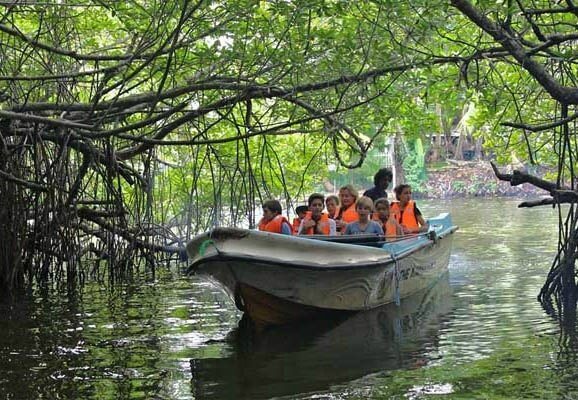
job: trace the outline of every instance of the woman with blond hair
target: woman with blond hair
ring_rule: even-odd
[[[338,215],[336,221],[337,230],[344,232],[345,226],[349,223],[356,221],[358,217],[355,206],[358,197],[358,193],[352,185],[348,184],[349,185],[342,186],[339,191],[339,196],[341,207]]]

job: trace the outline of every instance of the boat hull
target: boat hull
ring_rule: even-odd
[[[318,318],[323,315],[338,312],[352,312],[371,309],[389,303],[396,302],[431,285],[447,270],[454,228],[433,240],[421,235],[391,244],[380,244],[378,248],[349,244],[326,242],[259,232],[231,229],[212,231],[193,240],[187,247],[189,254],[194,256],[192,268],[196,273],[209,279],[225,289],[239,309],[247,313],[252,320],[261,325],[279,325],[303,319]]]
[[[237,302],[240,301],[239,308],[245,312],[251,319],[255,323],[259,326],[268,325],[281,325],[308,319],[316,319],[330,317],[338,313],[346,312],[337,310],[314,307],[286,300],[245,284],[240,283],[237,289]]]

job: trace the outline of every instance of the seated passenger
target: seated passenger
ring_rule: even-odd
[[[292,231],[291,226],[287,220],[282,214],[281,204],[276,200],[268,200],[263,203],[263,216],[258,225],[259,230],[275,233],[291,235]]]
[[[341,206],[338,216],[335,220],[337,228],[340,232],[344,232],[347,224],[358,220],[358,215],[356,211],[356,202],[358,195],[358,193],[351,184],[341,187],[339,191],[339,195]]]
[[[403,231],[401,226],[394,217],[390,214],[390,206],[388,200],[385,198],[380,198],[375,201],[374,205],[375,211],[373,218],[375,221],[382,224],[382,227],[385,234],[386,238],[392,238],[403,235]]]
[[[411,186],[406,184],[400,184],[394,188],[394,191],[398,202],[391,202],[390,211],[394,217],[402,227],[404,233],[411,233],[428,232],[429,226],[422,216],[422,214],[413,200],[411,200]]]
[[[311,235],[315,234],[320,235],[336,235],[336,228],[335,221],[329,218],[328,214],[323,213],[324,203],[324,195],[315,192],[314,194],[310,195],[308,199],[309,209],[299,229],[299,235]]]
[[[339,202],[339,198],[335,195],[331,195],[326,198],[325,203],[329,218],[334,220],[338,217],[340,209]]]
[[[292,227],[292,231],[293,235],[297,235],[301,224],[309,208],[309,207],[305,205],[301,205],[301,206],[296,207],[296,211],[297,217],[293,219]]]
[[[345,235],[366,234],[372,234],[383,235],[384,233],[381,224],[370,219],[371,214],[373,210],[373,202],[369,197],[363,196],[356,201],[356,210],[359,217],[357,221],[347,224],[345,231]]]

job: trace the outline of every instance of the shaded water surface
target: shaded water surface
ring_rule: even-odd
[[[184,277],[177,271],[168,271],[151,283],[144,279],[113,289],[91,282],[73,296],[54,289],[39,290],[22,299],[0,304],[0,399],[57,399],[201,399],[324,398],[339,399],[368,398],[557,398],[578,395],[576,351],[572,338],[560,336],[556,323],[549,319],[535,300],[556,249],[557,217],[551,208],[529,210],[517,209],[515,200],[418,201],[425,216],[449,210],[460,229],[456,234],[448,274],[430,289],[403,302],[401,307],[389,306],[341,319],[306,323],[256,333],[218,289],[194,277]]]

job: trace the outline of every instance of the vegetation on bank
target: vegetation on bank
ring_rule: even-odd
[[[485,197],[508,196],[520,198],[547,196],[547,192],[530,184],[525,184],[518,186],[513,186],[506,182],[500,181],[495,175],[489,161],[473,161],[469,162],[447,163],[442,166],[438,165],[436,169],[430,168],[427,173],[427,179],[419,186],[415,188],[416,195],[422,197],[443,199],[459,197]],[[542,168],[536,170],[543,174],[551,171]],[[511,172],[513,167],[509,166],[505,170]]]

